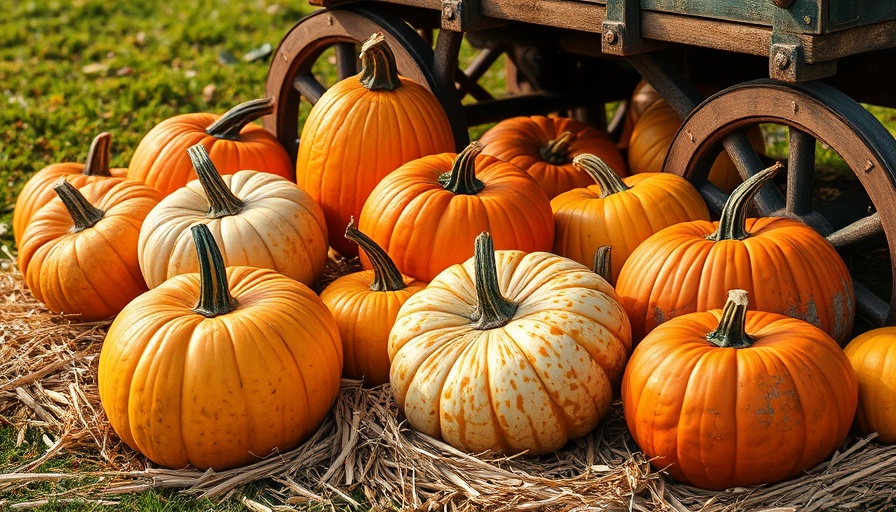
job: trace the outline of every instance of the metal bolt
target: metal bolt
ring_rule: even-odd
[[[607,30],[604,34],[604,39],[607,44],[614,45],[618,40],[618,32],[613,28]]]
[[[869,159],[865,159],[867,160],[864,163],[864,170],[866,173],[871,171],[874,167],[874,163]]]
[[[811,25],[812,23],[812,18],[809,16],[804,16],[803,20],[806,25]]]
[[[456,16],[456,11],[454,5],[445,3],[443,6],[442,13],[443,18],[447,20],[453,20]]]
[[[773,0],[773,2],[777,7],[786,9],[790,7],[794,2],[794,0]]]
[[[799,111],[799,107],[797,103],[794,101],[792,102],[791,103],[791,109],[794,114],[795,114]]]
[[[774,62],[777,68],[781,70],[787,69],[790,65],[790,58],[784,51],[780,51],[775,54],[774,58]]]

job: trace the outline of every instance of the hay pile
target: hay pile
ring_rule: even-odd
[[[896,448],[877,445],[869,439],[849,438],[838,453],[800,478],[772,486],[736,489],[716,493],[678,484],[651,467],[629,437],[618,402],[596,431],[552,455],[535,458],[464,454],[441,442],[413,431],[402,421],[387,386],[365,391],[356,381],[345,381],[335,408],[311,440],[291,452],[270,457],[246,467],[216,473],[158,468],[123,445],[106,423],[98,397],[96,375],[100,346],[108,323],[82,323],[48,312],[32,298],[11,262],[4,261],[0,279],[0,422],[15,427],[21,443],[28,425],[44,431],[45,453],[17,467],[0,467],[0,495],[38,481],[73,479],[85,476],[75,468],[83,465],[104,468],[91,474],[97,479],[55,499],[78,499],[99,504],[115,502],[116,495],[154,488],[176,488],[198,496],[241,499],[249,510],[267,511],[309,503],[354,504],[363,499],[362,509],[441,510],[750,510],[874,510],[896,507]],[[56,457],[66,457],[68,472],[36,473],[38,466]],[[340,263],[331,274],[346,272],[350,265]],[[47,502],[17,503],[15,508],[26,508]],[[254,481],[252,497],[245,496],[245,485]],[[258,495],[258,481],[263,481],[263,496]]]

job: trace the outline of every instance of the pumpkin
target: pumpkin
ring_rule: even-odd
[[[140,267],[149,287],[154,288],[175,275],[199,271],[197,261],[191,252],[193,245],[188,227],[196,223],[207,224],[216,238],[227,266],[247,266],[273,269],[309,286],[313,285],[322,274],[326,264],[328,247],[326,227],[321,209],[308,195],[293,183],[276,175],[250,170],[242,170],[231,175],[221,176],[204,147],[199,143],[188,150],[199,178],[164,198],[146,219],[139,237],[139,255]]]
[[[620,179],[604,161],[594,155],[582,154],[574,158],[574,165],[592,180],[591,187],[577,188],[560,194],[550,202],[554,214],[555,232],[553,252],[587,265],[591,263],[596,248],[607,243],[614,247],[611,259],[611,275],[617,275],[630,254],[640,243],[661,229],[685,221],[710,219],[708,208],[700,193],[685,178],[669,173],[643,173]]]
[[[779,163],[756,174],[739,186],[728,199],[717,222],[699,221],[682,222],[659,231],[636,248],[622,267],[617,280],[616,289],[631,320],[634,339],[639,340],[659,324],[687,313],[722,308],[726,290],[735,288],[747,290],[753,298],[752,305],[758,310],[782,314],[806,320],[843,343],[851,332],[855,314],[855,300],[850,273],[833,246],[814,229],[798,221],[780,217],[747,218],[747,209],[753,196],[782,167]]]
[[[142,138],[133,154],[128,167],[128,179],[140,181],[160,191],[166,196],[197,178],[186,149],[200,143],[218,164],[219,172],[226,175],[245,169],[252,169],[270,173],[292,180],[294,175],[293,164],[288,154],[274,135],[252,121],[274,111],[273,99],[268,98],[249,100],[234,107],[222,115],[207,113],[190,113],[178,115],[161,121]]]
[[[828,458],[847,436],[857,404],[857,380],[848,360],[836,342],[824,332],[801,320],[767,312],[747,311],[747,293],[733,289],[723,309],[684,315],[658,326],[635,349],[623,378],[622,399],[625,421],[635,441],[656,468],[666,470],[674,479],[710,490],[758,484],[770,484],[797,476]]]
[[[481,136],[480,142],[485,145],[484,153],[517,165],[538,180],[550,199],[563,192],[579,187],[585,187],[591,184],[591,178],[572,165],[573,159],[580,154],[589,153],[600,157],[620,176],[627,176],[627,166],[624,158],[606,133],[578,120],[563,117],[521,116],[502,120]]]
[[[61,177],[51,188],[59,195],[35,213],[22,235],[22,243],[19,247],[18,263],[26,284],[36,299],[42,302],[51,310],[59,313],[76,314],[84,321],[100,320],[115,316],[127,303],[148,289],[140,273],[137,255],[137,241],[142,221],[162,197],[155,190],[136,182],[105,180],[88,184],[78,189]]]
[[[96,136],[93,140],[84,163],[71,162],[55,163],[43,168],[32,176],[26,183],[17,198],[13,214],[13,230],[17,247],[22,241],[22,234],[31,218],[38,209],[56,197],[52,185],[60,176],[68,176],[67,181],[77,188],[92,182],[107,180],[113,183],[120,182],[126,177],[127,168],[110,168],[111,144],[111,134],[106,131]]]
[[[638,83],[633,91],[632,96],[628,99],[622,129],[617,146],[622,149],[627,149],[629,145],[634,127],[637,123],[644,111],[657,101],[664,101],[663,96],[646,81],[642,79]]]
[[[374,33],[361,47],[362,73],[338,82],[325,92],[311,110],[303,126],[296,164],[296,181],[323,209],[329,231],[329,239],[335,250],[349,258],[358,254],[357,246],[344,238],[342,234],[351,217],[359,218],[362,206],[370,193],[380,180],[403,164],[422,156],[455,150],[452,129],[442,106],[429,90],[407,78],[398,75],[394,57],[382,33]]]
[[[100,399],[112,428],[126,444],[159,465],[178,469],[189,465],[216,470],[245,465],[277,451],[288,451],[309,437],[321,424],[338,395],[342,365],[342,349],[336,324],[323,302],[307,286],[272,270],[240,266],[226,268],[208,227],[199,223],[191,228],[199,258],[199,273],[178,275],[133,300],[119,315],[108,329],[99,358],[98,379]]]
[[[410,296],[424,288],[426,283],[401,274],[387,254],[371,239],[356,228],[352,219],[345,231],[345,237],[358,244],[372,262],[373,268],[340,276],[328,285],[319,296],[331,311],[339,327],[340,336],[343,344],[344,362],[343,376],[353,379],[362,379],[365,386],[372,387],[388,383],[390,362],[387,350],[389,335],[399,309]]]
[[[875,432],[879,434],[876,440],[886,444],[896,443],[896,379],[896,375],[892,370],[896,353],[896,327],[889,326],[871,330],[860,335],[850,341],[844,350],[857,375],[858,383],[858,405],[855,424],[862,436]]]
[[[630,172],[634,174],[645,172],[662,172],[667,152],[682,122],[675,110],[664,100],[659,100],[645,110],[633,128],[628,150],[628,161]],[[736,166],[724,150],[719,153],[710,170],[708,180],[728,194],[743,181]],[[756,127],[747,131],[747,136],[755,150],[760,153],[765,152],[765,143],[761,130]]]
[[[404,165],[388,176],[374,189],[362,210],[358,226],[388,253],[403,274],[428,282],[444,269],[456,263],[462,263],[471,257],[476,236],[483,231],[491,231],[497,249],[514,249],[529,252],[550,250],[554,237],[553,217],[546,194],[535,179],[514,165],[481,153],[484,146],[474,141],[459,154],[445,153],[421,158]],[[361,263],[364,268],[371,268],[370,260],[362,252]]]
[[[410,297],[400,310],[389,338],[391,388],[399,407],[412,427],[430,436],[440,438],[462,451],[541,454],[560,449],[568,440],[588,434],[609,409],[621,379],[631,346],[629,324],[611,286],[601,277],[572,260],[544,252],[495,251],[491,237],[486,232],[475,239],[475,256],[440,273],[425,289]]]

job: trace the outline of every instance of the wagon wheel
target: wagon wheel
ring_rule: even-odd
[[[358,45],[375,32],[382,31],[395,55],[399,73],[430,89],[438,99],[447,113],[456,140],[464,143],[468,136],[466,123],[461,105],[453,90],[446,91],[436,85],[433,70],[433,51],[409,25],[391,14],[360,8],[319,10],[303,18],[285,35],[273,57],[266,81],[266,95],[275,99],[275,111],[264,119],[264,126],[277,137],[295,161],[300,133],[299,110],[302,100],[314,105],[327,89],[321,79],[313,74],[313,67],[327,49],[334,48],[339,81],[359,72]]]
[[[827,237],[848,263],[876,248],[889,258],[889,280],[881,288],[880,278],[862,276],[864,264],[853,264],[851,270],[855,285],[857,320],[865,322],[865,328],[896,324],[896,300],[892,299],[893,269],[896,255],[896,141],[874,116],[852,99],[830,86],[820,83],[788,84],[765,79],[733,86],[707,99],[688,115],[670,147],[663,170],[685,176],[701,191],[713,210],[719,211],[727,196],[706,180],[708,169],[717,153],[724,147],[737,165],[742,176],[752,175],[763,167],[763,163],[753,150],[743,134],[746,128],[765,122],[787,127],[789,154],[784,192],[772,186],[764,187],[753,202],[760,214],[799,218]],[[855,176],[848,177],[855,185],[827,205],[815,198],[815,181],[819,174],[815,159],[817,142],[836,151]]]

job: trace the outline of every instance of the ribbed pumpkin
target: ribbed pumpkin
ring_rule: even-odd
[[[293,183],[279,176],[252,170],[244,170],[222,177],[202,145],[198,144],[188,150],[199,178],[163,199],[147,218],[140,233],[139,246],[140,267],[149,287],[153,288],[175,275],[199,271],[188,227],[197,223],[207,224],[216,238],[228,266],[247,266],[273,269],[311,287],[322,274],[326,263],[328,249],[326,227],[321,209],[308,195]]]
[[[694,313],[675,318],[653,330],[635,350],[626,369],[622,387],[623,410],[628,428],[637,444],[655,467],[667,471],[674,479],[707,489],[718,490],[738,486],[773,483],[797,476],[826,459],[845,439],[856,411],[857,395],[856,377],[843,351],[827,334],[804,321],[776,314],[747,310],[746,292],[733,290],[723,310]]]
[[[589,266],[597,248],[606,244],[613,247],[610,275],[617,276],[627,258],[640,243],[663,228],[682,222],[694,220],[711,220],[705,202],[697,190],[684,178],[668,173],[643,173],[620,179],[603,160],[591,154],[581,154],[574,159],[573,164],[593,181],[587,188],[577,188],[560,194],[551,201],[555,225],[553,252]],[[609,280],[615,285],[615,277]]]
[[[124,180],[127,174],[127,168],[110,168],[111,146],[111,134],[106,131],[96,136],[91,145],[84,163],[72,162],[54,163],[35,173],[26,183],[17,198],[13,215],[13,230],[16,244],[19,245],[26,227],[31,218],[38,209],[56,197],[52,184],[61,176],[68,176],[67,181],[77,188],[92,182],[108,180],[114,183]]]
[[[762,185],[782,167],[777,164],[754,175],[731,193],[718,222],[696,221],[679,223],[659,231],[638,246],[623,266],[617,280],[616,289],[631,320],[634,339],[638,341],[659,324],[687,313],[722,308],[727,290],[737,288],[749,291],[755,309],[803,319],[822,329],[842,344],[851,332],[855,314],[855,301],[850,273],[832,245],[814,229],[798,221],[780,217],[747,218],[747,209],[752,198]]]
[[[161,121],[144,136],[133,153],[128,169],[128,178],[146,183],[166,195],[171,193],[197,178],[190,159],[187,154],[187,148],[200,143],[217,163],[220,173],[226,175],[245,169],[252,169],[277,175],[292,180],[294,175],[293,164],[288,154],[275,136],[253,121],[274,111],[273,99],[268,98],[245,101],[222,115],[207,113],[191,113],[178,115]]]
[[[491,232],[497,249],[514,249],[526,252],[550,251],[554,234],[553,216],[547,196],[536,180],[514,165],[481,153],[483,146],[474,141],[459,154],[446,153],[424,157],[408,163],[389,175],[373,190],[361,213],[358,226],[387,252],[403,274],[428,282],[450,265],[464,262],[472,256],[474,239],[483,231]],[[370,268],[370,262],[362,252],[361,261],[364,268]]]
[[[373,387],[389,382],[389,370],[390,364],[387,347],[390,331],[400,308],[411,295],[425,288],[426,283],[401,274],[387,254],[366,235],[355,228],[351,221],[345,232],[346,238],[356,243],[366,252],[374,268],[339,276],[325,288],[320,296],[332,313],[338,325],[343,345],[344,359],[343,376],[354,379],[362,379],[365,387]]]
[[[137,250],[139,231],[144,218],[160,201],[161,195],[153,189],[137,182],[107,180],[91,183],[77,189],[61,177],[51,187],[59,197],[49,202],[34,214],[23,234],[18,257],[19,267],[32,294],[52,311],[78,315],[85,321],[100,320],[114,316],[129,302],[147,289],[139,269]]]
[[[606,133],[578,120],[562,117],[520,116],[503,120],[483,134],[479,141],[485,145],[484,153],[517,165],[538,180],[550,199],[565,191],[580,187],[586,187],[592,183],[591,178],[573,165],[573,159],[580,154],[593,154],[604,160],[621,178],[628,175],[626,161]]]
[[[394,57],[382,33],[376,33],[363,43],[361,51],[362,73],[338,82],[325,92],[311,110],[302,130],[296,165],[296,182],[322,206],[328,226],[330,244],[345,257],[358,255],[357,246],[343,238],[342,234],[351,217],[358,218],[365,200],[380,180],[403,164],[423,156],[455,150],[451,126],[441,104],[425,87],[398,75]]]
[[[254,462],[276,451],[285,452],[308,438],[320,425],[337,397],[341,379],[342,351],[337,326],[326,307],[309,287],[272,270],[247,267],[225,267],[207,226],[199,224],[191,228],[199,256],[199,273],[179,275],[133,300],[110,326],[102,347],[98,371],[99,395],[110,424],[124,442],[159,465],[173,468],[194,467],[220,470]]]
[[[658,101],[665,101],[660,93],[653,88],[647,81],[641,80],[636,86],[631,96],[628,101],[624,122],[617,146],[620,148],[628,149],[634,127],[645,110]]]
[[[424,289],[411,297],[400,310],[390,336],[391,386],[398,405],[412,427],[464,451],[541,454],[560,449],[568,440],[588,434],[609,409],[623,373],[631,347],[628,321],[611,286],[601,277],[574,261],[545,252],[495,251],[487,233],[476,238],[475,256],[461,265],[452,265]]]
[[[859,398],[855,424],[862,435],[866,435],[876,431],[880,435],[874,440],[888,444],[896,443],[896,373],[893,369],[896,364],[896,327],[889,326],[872,330],[858,336],[848,343],[844,350],[857,375]]]

